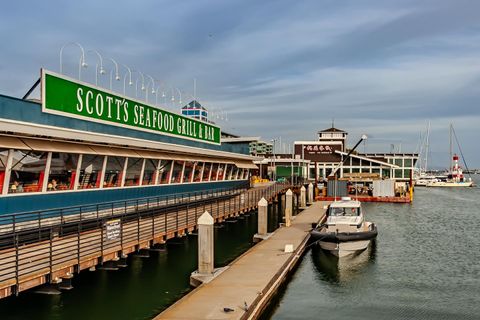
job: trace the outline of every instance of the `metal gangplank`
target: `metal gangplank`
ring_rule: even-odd
[[[182,194],[84,206],[0,216],[0,299],[43,284],[60,282],[64,279],[69,279],[82,270],[123,258],[129,254],[164,242],[169,239],[187,234],[195,230],[198,217],[207,209],[217,222],[254,210],[262,197],[270,200],[288,188],[287,184],[271,183],[251,188],[247,185],[234,188]]]

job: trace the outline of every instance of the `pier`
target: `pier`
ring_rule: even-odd
[[[250,188],[246,187],[202,193],[193,193],[173,198],[159,198],[130,203],[126,202],[121,206],[117,203],[109,205],[110,209],[98,205],[95,210],[86,212],[80,208],[78,213],[66,210],[60,215],[53,218],[49,218],[38,213],[38,219],[32,220],[33,213],[28,216],[23,216],[23,221],[9,221],[3,216],[0,237],[0,299],[43,284],[58,284],[69,281],[75,274],[86,269],[94,270],[98,266],[114,269],[125,264],[124,258],[129,254],[163,244],[169,239],[183,236],[195,230],[197,225],[197,220],[203,211],[209,210],[216,223],[240,215],[256,208],[259,200],[263,197],[270,200],[286,189],[288,185],[276,183],[267,183]]]
[[[274,232],[269,238],[260,242],[234,261],[220,274],[209,282],[203,284],[157,316],[154,320],[167,319],[255,319],[259,317],[288,275],[299,261],[307,245],[312,224],[324,218],[325,212],[323,208],[324,202],[314,202],[311,206],[296,216],[292,221],[290,227],[283,227]]]

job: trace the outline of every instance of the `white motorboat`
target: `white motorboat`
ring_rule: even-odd
[[[348,197],[343,197],[341,201],[337,201],[332,203],[328,206],[326,223],[318,224],[311,233],[312,240],[317,241],[321,248],[330,252],[337,257],[341,257],[357,253],[366,249],[372,239],[376,238],[377,234],[377,228],[374,223],[364,221],[364,215],[359,201],[352,200]]]

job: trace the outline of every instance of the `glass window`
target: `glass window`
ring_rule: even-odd
[[[383,177],[388,178],[390,178],[390,169],[383,169],[382,172]]]
[[[108,156],[103,186],[104,188],[115,187],[121,187],[122,178],[125,162],[125,157]]]
[[[125,176],[125,186],[138,186],[140,181],[141,170],[143,165],[143,160],[145,159],[139,158],[130,158],[129,156],[127,163],[127,168]]]
[[[49,181],[47,185],[47,191],[72,190],[74,186],[76,171],[78,163],[79,155],[77,154],[55,153],[55,151],[52,155],[49,177]]]
[[[12,169],[9,188],[9,193],[33,192],[37,192],[41,191],[45,173],[46,160],[49,153],[45,152],[27,151],[29,152],[19,151],[15,151],[13,156]]]
[[[191,161],[186,161],[183,175],[183,179],[182,181],[183,183],[187,183],[191,182],[194,168],[195,162]]]
[[[202,175],[201,177],[202,171],[202,167],[203,169],[204,163],[202,162],[197,162],[196,166],[195,166],[193,182],[200,182]]]
[[[412,165],[412,159],[404,159],[404,167],[411,167]]]
[[[145,165],[143,178],[142,183],[142,185],[153,185],[157,182],[155,180],[156,176],[156,172],[158,163],[158,160],[154,159],[145,159]]]
[[[204,170],[202,180],[204,182],[209,181],[210,174],[211,170],[212,163],[205,163],[204,166]]]
[[[342,207],[330,207],[328,216],[358,216],[360,212],[359,208],[357,207],[348,208]]]
[[[248,179],[249,177],[249,169],[247,169],[246,168],[245,173],[244,179]]]
[[[235,178],[237,169],[236,166],[232,165],[229,166],[229,171],[227,172],[228,176],[228,180],[234,180]]]
[[[213,163],[212,170],[211,169],[212,173],[211,171],[210,181],[216,181],[217,179],[217,173],[219,170],[219,164],[215,163]]]
[[[402,159],[395,159],[394,164],[399,166],[401,167],[403,166],[403,162]]]
[[[170,181],[170,173],[172,165],[173,160],[162,160],[161,163],[159,171],[160,179],[159,177],[160,184],[168,184]]]
[[[172,172],[171,183],[181,183],[181,180],[182,176],[181,176],[184,163],[184,161],[181,161],[175,160],[174,163],[173,171]]]
[[[402,178],[402,169],[396,169],[394,170],[395,178]]]
[[[404,178],[410,178],[410,175],[411,169],[408,169],[404,170]]]
[[[100,184],[101,171],[103,166],[104,156],[102,155],[95,155],[85,154],[82,158],[78,189],[82,189],[99,188]]]
[[[217,176],[217,180],[220,181],[224,180],[225,166],[224,164],[219,164],[218,167]]]

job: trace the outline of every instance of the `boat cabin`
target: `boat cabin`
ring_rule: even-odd
[[[348,197],[343,197],[341,201],[336,201],[330,204],[327,211],[327,220],[326,222],[327,228],[333,228],[341,232],[356,231],[356,229],[361,227],[364,218],[361,207],[361,202],[354,200],[352,200]]]

